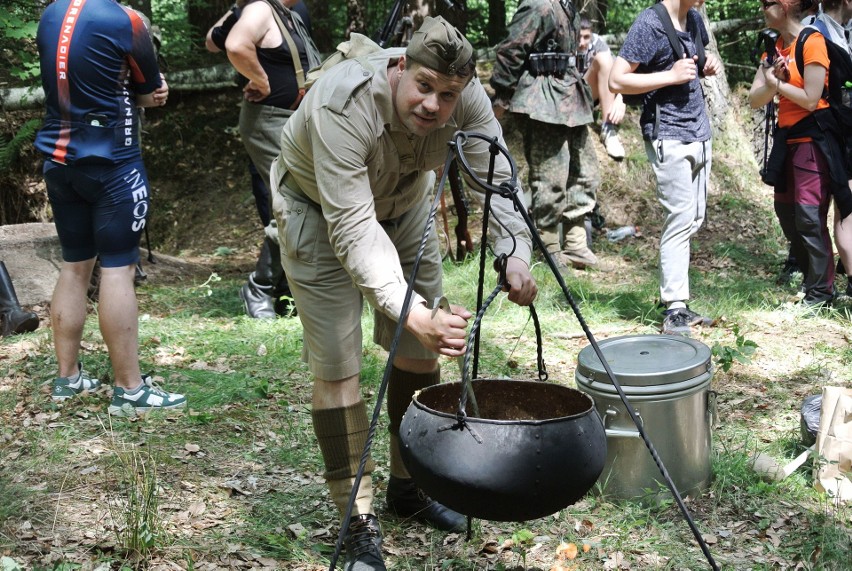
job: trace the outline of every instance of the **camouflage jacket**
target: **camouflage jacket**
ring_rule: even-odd
[[[490,82],[496,93],[497,98],[509,102],[509,111],[527,115],[532,119],[553,124],[572,126],[588,124],[593,120],[592,109],[593,103],[590,89],[576,68],[571,66],[562,78],[541,75],[534,77],[530,74],[528,61],[530,54],[552,51],[574,54],[578,49],[579,13],[569,0],[522,0],[509,26],[509,36],[496,47],[496,61]],[[568,14],[574,14],[570,20]]]

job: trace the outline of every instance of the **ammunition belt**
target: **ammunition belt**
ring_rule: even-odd
[[[576,67],[577,61],[577,56],[573,54],[554,52],[542,52],[530,54],[528,61],[529,72],[533,76],[553,76],[562,78],[569,69]]]

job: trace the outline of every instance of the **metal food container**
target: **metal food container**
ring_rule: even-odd
[[[709,388],[713,372],[710,348],[698,341],[686,337],[666,335],[637,335],[612,338],[598,343],[599,347],[631,405],[639,416],[646,434],[654,446],[681,495],[695,494],[708,487],[711,480],[711,434],[715,410],[715,394]],[[591,344],[580,351],[575,376],[578,389],[593,397],[598,411],[604,422],[607,440],[607,458],[599,483],[603,493],[622,499],[641,499],[655,501],[668,492],[665,481]]]

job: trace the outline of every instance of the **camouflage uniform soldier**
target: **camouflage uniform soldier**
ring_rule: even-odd
[[[509,26],[509,36],[497,46],[496,61],[491,81],[496,93],[495,114],[499,117],[507,110],[515,113],[522,130],[526,157],[529,167],[529,184],[532,191],[532,216],[549,251],[575,267],[595,266],[598,261],[587,245],[584,218],[594,208],[599,180],[598,164],[588,133],[588,126],[593,120],[591,91],[576,66],[580,16],[570,0],[522,0]]]

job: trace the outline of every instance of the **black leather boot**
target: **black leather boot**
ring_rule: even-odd
[[[433,500],[418,488],[412,479],[404,479],[390,476],[386,497],[389,510],[400,517],[416,519],[443,531],[461,532],[466,530],[466,517]]]
[[[371,514],[354,516],[350,519],[348,529],[344,537],[344,544],[346,552],[344,571],[387,571],[381,554],[382,536],[377,517]]]
[[[259,319],[272,319],[276,317],[274,306],[275,299],[271,296],[272,290],[272,286],[259,284],[256,280],[256,271],[249,275],[246,285],[245,283],[240,290],[240,298],[242,299],[246,313],[249,317]]]
[[[271,249],[272,241],[267,237],[263,243],[256,265],[255,271],[250,274],[247,283],[240,289],[240,296],[243,301],[245,310],[249,317],[261,319],[276,318],[274,305],[275,301],[274,293],[273,268],[273,258]]]
[[[4,262],[0,261],[0,336],[6,336],[34,331],[39,326],[39,319],[36,313],[23,310],[19,304],[13,284],[5,266]]]

